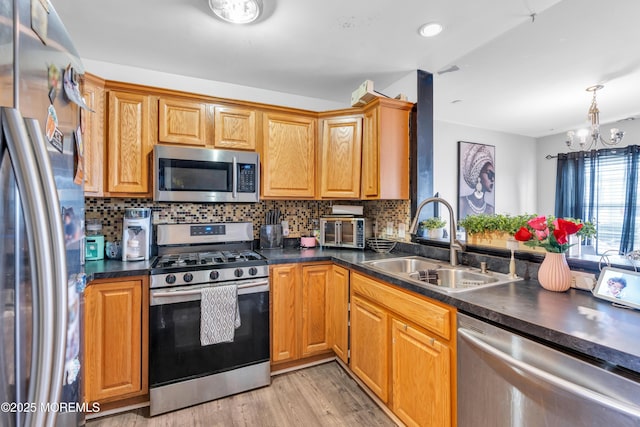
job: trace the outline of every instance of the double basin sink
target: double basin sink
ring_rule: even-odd
[[[519,278],[511,278],[509,275],[495,272],[485,272],[465,266],[452,266],[446,263],[417,256],[401,257],[367,261],[361,262],[368,267],[423,287],[450,293],[467,291],[484,287],[498,285],[520,280]]]

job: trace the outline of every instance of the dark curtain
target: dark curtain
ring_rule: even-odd
[[[590,153],[581,151],[580,152],[562,153],[558,154],[557,165],[556,191],[555,202],[555,216],[559,218],[563,217],[578,218],[584,219],[586,214],[584,202],[585,186],[585,176],[584,172],[585,156]]]
[[[555,208],[555,216],[577,218],[584,220],[592,220],[597,219],[598,199],[598,177],[602,168],[614,166],[624,167],[625,173],[626,197],[622,225],[619,251],[621,255],[634,250],[635,223],[638,199],[637,195],[640,154],[640,145],[631,145],[620,149],[606,149],[566,153],[558,154],[557,168]],[[589,181],[585,181],[588,175]]]
[[[625,206],[621,239],[619,253],[626,254],[634,249],[635,220],[636,216],[637,193],[638,177],[638,172],[639,146],[634,145],[626,147],[625,151],[626,191],[626,195]]]

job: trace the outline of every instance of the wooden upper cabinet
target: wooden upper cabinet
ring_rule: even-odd
[[[312,117],[289,114],[263,113],[263,141],[261,153],[262,198],[291,198],[310,199],[315,197],[315,133],[316,119]]]
[[[164,98],[159,99],[159,133],[158,137],[159,141],[164,143],[203,146],[207,145],[206,124],[206,104],[201,102]]]
[[[150,154],[152,150],[150,104],[151,96],[142,94],[114,91],[109,91],[108,138],[108,192],[113,193],[123,193],[138,196],[149,196],[151,191],[149,173]]]
[[[256,111],[237,107],[214,106],[214,147],[218,148],[247,150],[256,151]]]
[[[339,198],[356,199],[360,197],[361,168],[362,138],[362,118],[358,116],[327,119],[323,120],[321,147],[321,181],[320,198]]]
[[[86,196],[103,196],[105,149],[104,133],[105,111],[105,101],[104,80],[87,73],[83,77],[82,95],[87,105],[93,112],[82,109],[80,109],[81,119],[81,127],[84,152],[84,191]]]
[[[362,198],[367,199],[369,198],[374,199],[378,198],[380,193],[379,170],[379,156],[380,158],[378,139],[378,122],[379,108],[370,108],[364,112],[363,137],[364,140],[362,152]]]
[[[365,106],[363,143],[362,152],[362,199],[402,199],[407,200],[409,196],[409,119],[413,103],[385,98],[379,98]]]

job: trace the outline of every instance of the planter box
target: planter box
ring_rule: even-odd
[[[467,245],[482,246],[506,250],[507,250],[507,241],[511,236],[510,234],[503,232],[489,232],[485,233],[481,233],[467,234],[466,239]],[[546,254],[546,249],[539,247],[531,247],[525,246],[522,242],[518,242],[519,246],[518,251],[537,253]]]

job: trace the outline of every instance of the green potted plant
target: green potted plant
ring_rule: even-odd
[[[445,220],[439,217],[431,217],[420,222],[421,227],[422,226],[423,230],[427,230],[427,237],[432,238],[443,238],[443,229],[446,224]]]
[[[537,215],[526,214],[520,215],[498,214],[480,214],[476,215],[470,215],[459,221],[459,225],[465,230],[467,244],[482,246],[488,246],[503,249],[507,249],[507,240],[513,236],[520,227],[526,225],[527,221],[535,217]],[[541,249],[533,248],[521,248],[523,249],[541,252]]]

